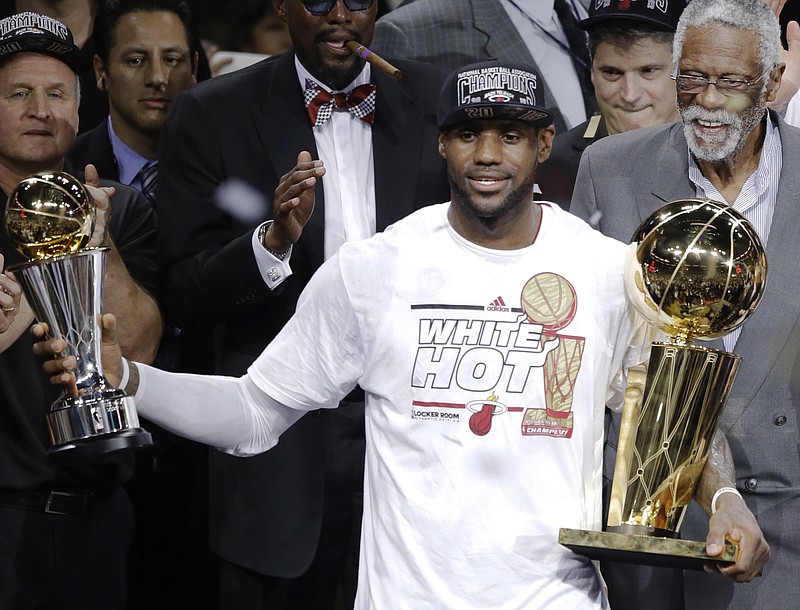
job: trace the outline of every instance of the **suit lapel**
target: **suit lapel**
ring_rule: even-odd
[[[276,58],[271,78],[265,76],[264,81],[265,89],[262,103],[253,109],[253,121],[265,151],[278,178],[290,170],[296,163],[298,153],[304,150],[309,151],[314,159],[319,158],[312,130],[307,117],[302,93],[294,63],[294,56],[292,52],[288,52]],[[324,199],[322,181],[318,181],[315,190],[315,205],[312,215],[303,231],[302,242],[315,266],[320,265],[324,259]]]
[[[800,273],[800,261],[797,256],[800,244],[796,226],[797,219],[800,215],[800,203],[797,199],[797,194],[800,190],[800,178],[796,170],[797,152],[800,148],[800,130],[788,126],[779,118],[778,123],[780,131],[783,159],[776,204],[766,248],[768,269],[766,292],[754,314],[744,325],[735,350],[743,359],[731,396],[723,416],[723,424],[726,429],[737,422],[748,407],[775,364],[800,316],[800,303],[796,294],[796,279]]]
[[[372,130],[377,230],[381,231],[398,218],[404,217],[413,211],[421,158],[421,144],[423,136],[423,125],[419,119],[418,102],[403,89],[398,82],[373,68],[371,80],[377,85],[375,121]]]
[[[472,0],[474,28],[485,34],[487,38],[485,49],[488,57],[498,58],[503,57],[513,57],[518,59],[519,63],[537,66],[525,43],[520,36],[516,28],[500,2],[483,0]]]
[[[119,170],[113,150],[108,129],[108,125],[105,121],[92,131],[89,142],[89,158],[97,160],[96,168],[99,175],[119,182]],[[86,169],[85,168],[79,168],[82,173]]]

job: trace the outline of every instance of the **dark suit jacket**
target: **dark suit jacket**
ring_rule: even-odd
[[[553,148],[549,158],[536,168],[536,181],[542,193],[535,198],[546,201],[555,202],[565,210],[569,209],[581,156],[586,148],[594,142],[608,135],[604,119],[601,118],[596,130],[587,131],[591,119],[563,133],[557,133],[553,142]]]
[[[770,111],[780,131],[783,159],[776,204],[766,247],[768,270],[766,293],[754,314],[745,322],[735,350],[743,359],[719,423],[730,443],[736,469],[736,485],[756,517],[773,553],[761,576],[744,585],[698,572],[684,572],[686,609],[800,608],[800,580],[797,576],[800,559],[800,529],[794,526],[800,511],[800,304],[797,294],[800,274],[800,234],[796,228],[800,212],[800,174],[796,171],[800,160],[800,129],[788,125]],[[666,202],[695,196],[695,189],[688,176],[688,148],[680,121],[608,137],[587,149],[582,160],[570,211],[587,220],[600,210],[600,230],[627,243],[641,222]],[[697,504],[692,504],[683,521],[682,538],[704,540],[707,533],[707,517]],[[653,608],[658,598],[645,588],[642,598],[631,594],[638,585],[629,581],[621,594],[627,603],[613,607]],[[708,345],[722,349],[721,339]]]
[[[83,170],[88,163],[94,164],[101,178],[119,181],[119,170],[114,155],[106,121],[102,121],[99,125],[89,131],[79,135],[67,157],[73,165]]]
[[[323,261],[324,197],[321,182],[317,184],[315,209],[291,255],[292,276],[274,293],[267,288],[256,265],[251,244],[252,228],[270,216],[273,193],[281,176],[295,165],[298,152],[306,149],[317,159],[315,141],[305,110],[292,52],[199,85],[179,96],[161,139],[158,202],[161,256],[168,313],[180,324],[217,325],[220,336],[218,373],[241,375],[294,312],[299,293]],[[242,459],[214,453],[211,466],[211,540],[213,549],[225,559],[264,574],[291,578],[304,572],[313,557],[319,535],[323,488],[323,450],[320,429],[329,413],[307,415],[288,431],[273,450],[255,458]],[[450,199],[444,163],[438,154],[435,106],[445,73],[415,62],[397,61],[405,76],[398,82],[373,69],[372,80],[377,86],[376,115],[372,131],[378,231],[422,206]],[[266,209],[249,220],[235,219],[214,204],[219,184],[235,179],[247,183],[267,199]]]

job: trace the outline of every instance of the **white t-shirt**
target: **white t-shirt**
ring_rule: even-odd
[[[500,251],[479,247],[456,234],[447,221],[448,203],[420,210],[369,240],[347,244],[318,271],[302,295],[295,316],[250,368],[248,376],[265,394],[295,410],[331,408],[358,382],[366,392],[367,444],[364,510],[357,609],[506,609],[602,607],[603,595],[593,564],[556,543],[559,527],[600,529],[603,410],[606,402],[621,404],[623,368],[643,361],[644,335],[624,296],[622,273],[626,248],[556,206],[544,205],[542,225],[534,245],[519,250]],[[279,434],[281,424],[270,422],[270,433]]]

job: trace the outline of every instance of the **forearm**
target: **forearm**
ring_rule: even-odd
[[[236,455],[251,455],[265,451],[276,444],[281,433],[301,417],[305,412],[283,406],[261,391],[247,376],[240,378],[169,373],[143,365],[130,363],[129,381],[125,389],[127,393],[134,394],[138,412],[160,426],[181,436],[222,449]]]
[[[717,430],[712,440],[707,461],[694,493],[694,498],[710,516],[712,509],[711,505],[714,494],[720,489],[726,487],[735,488],[735,471],[732,454],[727,440],[724,434]]]
[[[105,276],[105,295],[104,310],[115,314],[119,322],[117,329],[117,335],[124,357],[147,363],[152,362],[158,348],[163,328],[162,318],[155,300],[142,289],[131,277],[117,250],[112,246],[107,256]]]

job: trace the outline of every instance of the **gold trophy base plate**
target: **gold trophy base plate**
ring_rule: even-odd
[[[633,535],[607,532],[561,528],[559,532],[559,543],[577,553],[588,556],[592,559],[683,569],[703,570],[706,565],[724,565],[735,563],[738,549],[735,545],[726,544],[721,555],[716,557],[709,556],[705,551],[705,542],[643,535]]]

